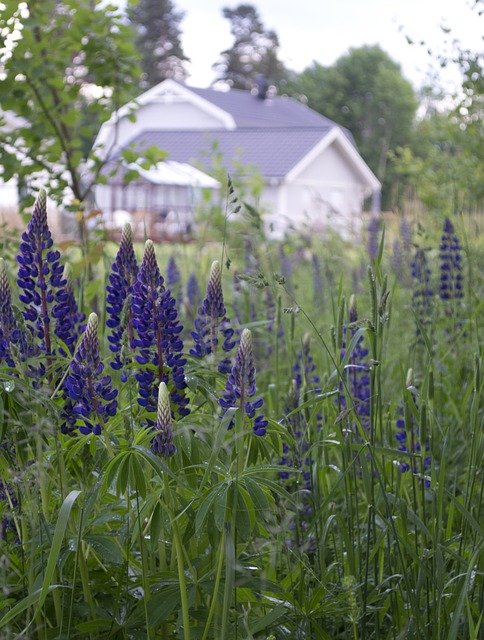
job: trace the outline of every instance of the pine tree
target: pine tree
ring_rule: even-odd
[[[255,7],[249,4],[240,4],[234,9],[226,7],[223,10],[223,16],[229,20],[234,41],[233,46],[221,53],[221,59],[213,66],[218,75],[217,81],[226,81],[232,88],[245,89],[251,89],[258,76],[263,76],[268,83],[277,86],[286,77],[286,71],[283,64],[278,57],[279,40],[276,32],[265,28]]]
[[[171,0],[137,0],[128,10],[128,16],[135,29],[135,43],[142,57],[143,78],[141,84],[144,89],[151,87],[167,78],[184,81],[187,75],[184,63],[189,59],[184,55],[180,37],[181,33],[180,23],[184,16],[183,12],[176,9]]]

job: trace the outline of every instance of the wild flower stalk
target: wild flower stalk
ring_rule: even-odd
[[[212,354],[216,355],[220,340],[222,339],[222,350],[229,354],[235,345],[234,332],[227,317],[223,296],[220,262],[213,261],[207,285],[206,295],[198,311],[194,324],[195,329],[192,333],[194,344],[189,353],[194,357],[201,358]],[[224,357],[218,364],[218,370],[222,373],[228,373],[231,369],[231,362],[229,357]]]
[[[298,354],[293,369],[294,376],[285,406],[286,417],[284,421],[291,438],[283,442],[283,454],[279,463],[286,468],[278,473],[287,490],[296,497],[298,506],[296,516],[289,523],[289,527],[294,533],[288,543],[292,546],[296,545],[308,551],[314,547],[314,539],[305,537],[304,532],[308,529],[313,510],[312,482],[311,471],[313,462],[310,455],[310,433],[311,427],[304,409],[298,410],[301,404],[309,399],[311,395],[320,391],[319,385],[320,381],[319,376],[315,373],[316,367],[310,351],[310,337],[307,333],[303,339],[302,349]],[[316,425],[319,430],[322,425],[322,414],[316,414]],[[289,471],[288,467],[300,474]]]
[[[406,411],[402,402],[397,409],[396,428],[397,428],[396,437],[399,451],[407,453],[420,454],[422,451],[422,444],[420,438],[419,428],[412,411]],[[427,437],[423,447],[425,452],[422,466],[419,468],[415,462],[411,464],[405,461],[399,463],[399,468],[402,473],[412,470],[413,473],[425,472],[429,470],[431,466],[431,459],[429,454],[430,448],[430,443]],[[411,400],[414,411],[418,410],[417,398],[416,396],[417,392],[413,382],[413,372],[411,368],[407,374],[407,387],[411,392]],[[425,482],[426,487],[430,486],[430,481],[426,477]]]
[[[252,336],[250,329],[243,329],[235,361],[227,380],[224,393],[219,401],[223,416],[230,407],[238,407],[244,417],[248,418],[252,425],[254,434],[258,436],[265,435],[268,422],[262,414],[255,415],[263,407],[263,398],[261,397],[251,400],[256,394],[255,365],[254,367]],[[234,424],[233,419],[228,428],[232,428]]]
[[[193,313],[193,310],[197,310],[202,301],[202,297],[199,286],[198,280],[194,272],[191,272],[188,278],[186,288],[186,306],[189,313]]]
[[[164,457],[168,457],[176,454],[176,447],[173,441],[173,427],[169,393],[165,383],[161,382],[159,386],[158,394],[157,417],[155,425],[155,434],[151,443],[151,448],[154,452]]]
[[[181,305],[182,291],[181,274],[174,256],[170,256],[167,266],[166,277],[166,283],[168,288],[171,292],[177,303],[177,305]]]
[[[23,314],[28,329],[31,333],[35,346],[41,353],[46,354],[48,363],[53,352],[51,322],[52,318],[52,309],[56,300],[56,293],[67,285],[63,275],[63,267],[60,262],[60,252],[53,249],[53,242],[47,220],[46,197],[46,192],[41,190],[35,202],[32,214],[26,230],[22,235],[17,261],[19,265],[17,282],[21,292],[19,298],[24,306]],[[35,374],[41,377],[46,369],[42,363],[36,370]],[[65,338],[64,324],[61,333]]]
[[[66,421],[63,432],[71,432],[76,425],[82,434],[100,434],[106,421],[116,414],[118,391],[112,387],[110,375],[103,375],[104,366],[101,361],[100,356],[98,333],[98,319],[95,313],[90,314],[85,331],[72,359],[68,375],[63,386],[67,401],[63,411]]]
[[[444,222],[439,251],[440,263],[440,281],[439,294],[441,299],[445,301],[455,300],[463,298],[462,256],[460,243],[452,223],[447,217]]]
[[[403,217],[399,224],[400,230],[400,235],[403,245],[403,249],[406,254],[410,254],[412,243],[412,228],[410,223],[407,218]]]
[[[355,299],[353,295],[350,300],[349,311],[349,325],[343,325],[343,339],[341,351],[341,360],[347,360],[344,369],[344,384],[341,380],[339,402],[342,409],[351,409],[354,413],[365,430],[368,431],[370,427],[370,368],[368,360],[368,349],[363,346],[363,334],[358,338],[348,358],[347,351],[358,329],[357,323],[358,317]],[[346,384],[346,392],[349,393],[352,405],[347,408],[347,399],[344,392]],[[356,420],[352,426],[352,431],[357,432]]]
[[[434,293],[431,284],[431,272],[429,268],[425,251],[422,249],[417,249],[411,264],[411,271],[413,282],[412,303],[412,307],[416,316],[423,327],[431,325],[434,305]],[[416,334],[418,339],[420,339],[420,330],[417,325]]]
[[[378,256],[379,249],[380,237],[381,220],[378,216],[374,215],[370,219],[367,230],[368,234],[368,242],[367,246],[368,254],[369,258],[374,262]]]
[[[324,293],[322,273],[320,261],[317,255],[313,253],[311,258],[312,272],[313,294],[313,302],[315,309],[321,309],[323,305]]]
[[[119,248],[109,276],[109,283],[106,288],[107,294],[106,299],[107,325],[111,330],[108,340],[110,349],[114,355],[114,360],[110,362],[112,369],[121,370],[126,364],[121,356],[123,340],[123,335],[127,333],[129,345],[134,341],[134,333],[131,307],[128,300],[132,292],[138,271],[138,266],[133,245],[132,231],[130,225],[126,224],[123,229]],[[123,372],[122,377],[126,379],[127,373]]]
[[[10,367],[15,367],[15,363],[12,350],[15,345],[19,345],[21,336],[17,324],[12,304],[11,293],[6,266],[3,258],[0,258],[0,365],[4,362]]]
[[[282,242],[279,246],[279,252],[280,272],[283,277],[285,281],[285,286],[288,291],[292,293],[294,289],[293,284],[293,263],[287,255],[285,251]]]
[[[397,237],[392,244],[391,267],[398,281],[402,282],[405,278],[405,262],[402,243]]]
[[[72,355],[80,335],[85,330],[85,321],[86,317],[84,313],[80,312],[75,297],[72,282],[70,275],[70,268],[67,264],[64,270],[65,286],[58,290],[55,295],[55,304],[53,308],[52,314],[55,319],[55,335],[65,343],[69,350],[69,355]],[[68,356],[61,347],[60,354]]]
[[[156,412],[159,386],[160,382],[165,382],[170,390],[170,399],[180,417],[189,414],[184,367],[186,360],[183,356],[183,340],[179,337],[184,327],[179,323],[175,300],[164,284],[156,259],[153,241],[147,240],[141,265],[133,287],[132,300],[132,319],[135,332],[131,347],[135,352],[135,359],[139,366],[135,376],[138,382],[138,403],[150,412]],[[148,424],[154,424],[150,419]]]

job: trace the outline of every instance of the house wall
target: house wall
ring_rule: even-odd
[[[316,232],[324,232],[330,229],[348,237],[358,232],[361,227],[365,185],[336,142],[329,146],[295,178],[279,187],[277,212],[268,219],[275,227],[275,235],[282,236],[285,230],[293,226],[297,228],[305,227]]]
[[[160,129],[219,129],[224,127],[221,121],[192,104],[177,98],[177,100],[151,102],[140,107],[136,112],[136,121],[132,122],[125,116],[119,122],[116,129],[111,128],[105,149],[109,149],[115,139],[116,141],[115,148],[123,147],[138,135],[144,131]]]

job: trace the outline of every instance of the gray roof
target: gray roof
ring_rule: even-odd
[[[263,100],[247,91],[233,89],[229,91],[220,91],[208,88],[196,88],[189,86],[189,90],[227,112],[234,118],[237,127],[319,127],[335,126],[334,122],[294,99],[284,96],[269,97]]]
[[[201,167],[209,167],[214,143],[225,161],[227,170],[234,171],[235,166],[255,165],[260,173],[265,177],[283,178],[335,125],[331,123],[325,127],[292,127],[246,128],[231,130],[156,130],[143,132],[134,138],[129,145],[140,151],[154,145],[168,152],[168,159],[178,162],[187,163]]]

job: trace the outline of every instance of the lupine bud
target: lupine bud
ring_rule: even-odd
[[[111,367],[116,370],[122,369],[125,364],[120,356],[123,334],[127,331],[130,343],[133,338],[133,331],[130,307],[126,304],[128,297],[132,292],[134,283],[138,272],[138,266],[134,250],[131,226],[127,223],[123,229],[119,248],[109,276],[109,283],[106,288],[107,293],[106,302],[107,319],[106,323],[112,333],[108,336],[109,346],[114,355],[114,359],[111,363]],[[122,323],[123,308],[127,312]]]
[[[453,226],[452,222],[446,217],[443,228],[443,233],[440,245],[440,284],[439,295],[442,300],[448,300],[459,299],[463,297],[463,288],[462,259],[460,243]]]
[[[200,358],[210,354],[216,354],[219,343],[219,333],[223,338],[222,348],[224,352],[230,352],[236,343],[233,339],[234,332],[226,315],[222,289],[222,277],[220,263],[215,260],[212,264],[207,286],[206,296],[198,311],[195,321],[195,331],[191,333],[195,344],[190,350],[190,355]],[[230,371],[231,364],[229,358],[223,358],[218,366],[220,372],[225,373]]]
[[[133,288],[131,309],[135,334],[130,347],[136,352],[135,359],[139,366],[135,376],[139,385],[138,403],[152,413],[156,411],[158,388],[161,381],[169,385],[171,403],[175,405],[179,416],[184,416],[188,414],[184,368],[186,361],[182,354],[183,342],[180,336],[183,328],[179,321],[175,301],[171,294],[170,290],[166,289],[156,259],[153,242],[147,239],[142,262]]]
[[[156,434],[151,443],[151,448],[154,452],[166,457],[173,456],[176,452],[176,447],[173,442],[173,428],[169,393],[166,384],[162,381],[159,386],[158,394],[157,415],[156,426],[155,424]]]
[[[106,420],[115,415],[117,410],[117,390],[112,388],[110,376],[102,376],[104,367],[100,359],[98,333],[98,319],[95,313],[90,314],[84,334],[71,362],[69,372],[64,384],[64,392],[68,399],[63,412],[67,423],[63,430],[68,433],[78,423],[80,432],[84,434],[92,433],[99,435]]]
[[[256,394],[255,368],[253,356],[252,335],[249,329],[243,329],[235,361],[226,383],[225,391],[219,403],[223,410],[223,414],[231,407],[239,407],[243,414],[253,421],[253,430],[255,435],[261,436],[266,434],[267,420],[260,414],[255,417],[257,412],[263,405],[263,398],[258,398],[252,401],[248,400]],[[235,426],[232,421],[228,428]]]

